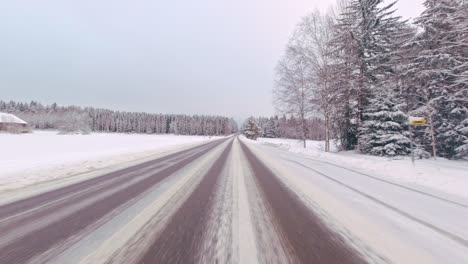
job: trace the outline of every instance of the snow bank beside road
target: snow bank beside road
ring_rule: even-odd
[[[357,153],[353,151],[337,152],[334,148],[332,153],[328,153],[324,152],[324,142],[318,141],[307,141],[307,149],[303,148],[302,141],[287,139],[281,139],[259,138],[257,142],[268,145],[272,145],[296,153],[303,154],[307,156],[329,162],[338,165],[357,170],[386,179],[425,187],[452,195],[468,198],[468,162],[464,161],[452,161],[441,158],[434,160],[430,159],[424,160],[416,160],[415,166],[412,165],[410,157],[398,157],[394,158],[370,156]]]
[[[215,137],[193,136],[159,135],[131,134],[117,134],[95,133],[88,135],[57,135],[57,131],[36,131],[31,134],[18,135],[14,134],[0,134],[0,192],[9,189],[13,189],[61,177],[65,177],[116,164],[141,158],[162,152],[178,146],[204,142]]]

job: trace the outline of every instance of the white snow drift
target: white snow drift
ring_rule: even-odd
[[[416,160],[414,167],[409,157],[399,157],[393,158],[365,155],[352,151],[337,152],[334,148],[331,153],[324,152],[324,143],[320,141],[307,141],[307,148],[304,149],[301,141],[289,139],[267,138],[259,138],[257,142],[262,144],[273,145],[291,152],[306,155],[307,157],[319,159],[358,170],[376,176],[395,181],[432,189],[452,195],[468,198],[468,162],[464,161],[452,161],[442,158],[435,160],[430,159]]]

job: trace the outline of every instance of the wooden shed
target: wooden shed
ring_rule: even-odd
[[[12,114],[4,113],[0,113],[0,132],[19,133],[25,133],[30,132],[30,129],[27,123],[23,120]]]

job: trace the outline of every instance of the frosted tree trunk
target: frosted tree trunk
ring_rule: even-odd
[[[432,144],[432,154],[435,161],[436,158],[436,144],[435,131],[433,122],[433,118],[432,111],[430,111],[429,116],[430,128]]]
[[[325,152],[330,152],[330,119],[328,115],[326,115],[325,118]]]
[[[301,113],[301,117],[302,129],[302,135],[303,143],[303,147],[306,148],[306,127],[305,118],[303,113]]]

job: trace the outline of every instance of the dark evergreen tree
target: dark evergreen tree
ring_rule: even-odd
[[[393,5],[381,6],[383,1],[377,0],[369,0],[365,1],[355,1],[353,7],[355,12],[359,12],[360,21],[356,30],[360,47],[361,75],[364,93],[359,94],[364,97],[360,99],[360,120],[358,144],[361,151],[375,155],[385,155],[390,156],[405,155],[410,152],[409,146],[410,142],[405,124],[407,120],[400,94],[397,74],[401,58],[398,51],[406,31],[405,25],[399,18],[393,16],[394,10],[391,10]]]
[[[409,133],[407,127],[407,115],[401,110],[401,106],[398,102],[398,98],[390,88],[385,91],[380,92],[379,95],[369,100],[370,105],[367,107],[367,111],[364,115],[365,120],[362,124],[359,142],[359,147],[360,151],[374,155],[387,156],[406,155],[410,153],[410,144]]]
[[[421,115],[427,117],[429,123],[425,130],[425,138],[420,141],[433,156],[440,156],[450,158],[461,158],[466,157],[467,153],[468,130],[467,126],[468,104],[468,86],[467,82],[468,64],[468,58],[467,54],[468,48],[468,17],[467,6],[463,6],[458,0],[428,0],[424,2],[426,9],[415,22],[422,30],[409,45],[413,47],[414,54],[410,62],[409,75],[413,84],[411,92],[416,100],[412,115]]]
[[[341,12],[337,18],[332,32],[333,36],[329,44],[332,58],[330,68],[334,78],[331,79],[331,85],[334,92],[333,98],[334,110],[331,117],[333,123],[332,128],[342,150],[351,150],[355,148],[357,144],[358,125],[359,121],[358,100],[359,92],[357,82],[360,78],[359,71],[360,64],[358,51],[359,47],[353,32],[357,18],[355,12],[351,12],[349,2],[351,1],[342,1]]]
[[[278,136],[277,125],[274,119],[272,118],[270,118],[266,124],[265,130],[264,137],[269,138],[275,138]]]

